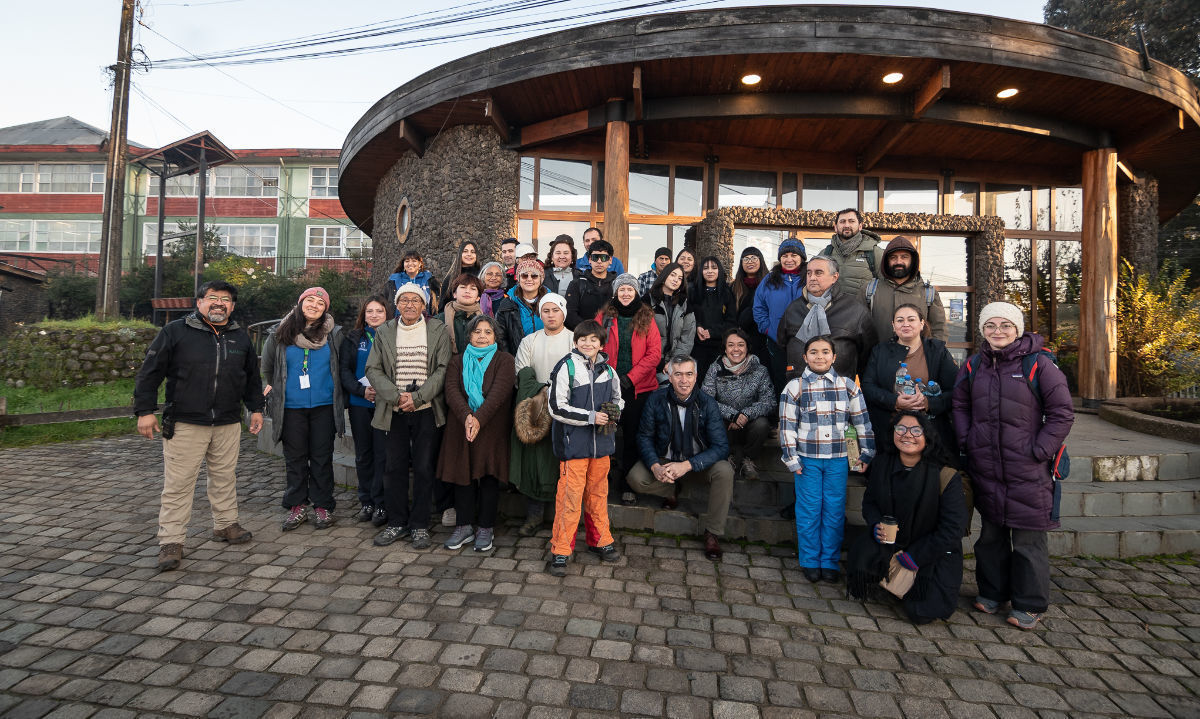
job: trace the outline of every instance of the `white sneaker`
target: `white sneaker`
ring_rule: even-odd
[[[442,513],[441,524],[446,527],[456,527],[457,525],[456,508],[449,508]]]

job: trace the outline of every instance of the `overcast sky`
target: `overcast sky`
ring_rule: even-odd
[[[160,146],[204,129],[212,132],[228,146],[235,149],[297,147],[340,148],[350,127],[380,97],[422,72],[462,56],[553,29],[554,18],[632,4],[632,0],[568,0],[552,7],[488,20],[459,30],[493,27],[533,19],[543,20],[537,29],[368,54],[215,69],[204,65],[186,69],[154,68],[155,61],[285,40],[430,13],[432,7],[465,10],[500,4],[500,0],[453,0],[449,3],[381,2],[377,0],[140,0],[142,24],[136,27],[134,44],[144,49],[152,69],[134,74],[135,92],[131,93],[129,138],[149,146]],[[0,127],[69,115],[105,130],[109,129],[112,93],[106,68],[115,61],[121,0],[4,0],[5,41],[0,44],[0,66],[5,67]],[[1043,0],[875,1],[874,5],[931,7],[1041,22]],[[680,0],[677,8],[783,4],[776,2],[713,2],[709,0]],[[430,36],[430,30],[418,35],[393,35],[368,41],[375,43]]]

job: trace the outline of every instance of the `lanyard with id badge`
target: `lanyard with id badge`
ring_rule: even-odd
[[[299,384],[299,388],[303,390],[308,390],[311,386],[311,382],[308,369],[309,349],[303,349],[304,354],[304,358],[302,366],[302,374],[298,377]]]

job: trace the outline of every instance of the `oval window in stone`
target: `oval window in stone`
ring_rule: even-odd
[[[407,197],[403,197],[398,205],[396,217],[396,234],[399,243],[403,244],[407,239],[411,229],[411,208]]]

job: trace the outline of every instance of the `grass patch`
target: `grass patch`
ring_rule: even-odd
[[[75,422],[24,427],[7,427],[0,429],[0,448],[14,448],[98,438],[128,435],[136,432],[136,420],[130,417],[112,419]]]
[[[136,320],[126,319],[98,321],[92,313],[79,318],[70,320],[56,320],[47,319],[35,324],[38,329],[69,330],[110,330],[124,328],[137,329],[154,328],[153,324],[144,320]]]
[[[7,397],[7,412],[11,414],[25,414],[114,407],[131,407],[135,381],[132,377],[107,383],[74,388],[63,387],[47,390],[27,386],[22,388],[10,387],[0,388],[0,395]],[[161,402],[165,390],[160,388],[159,398]]]

